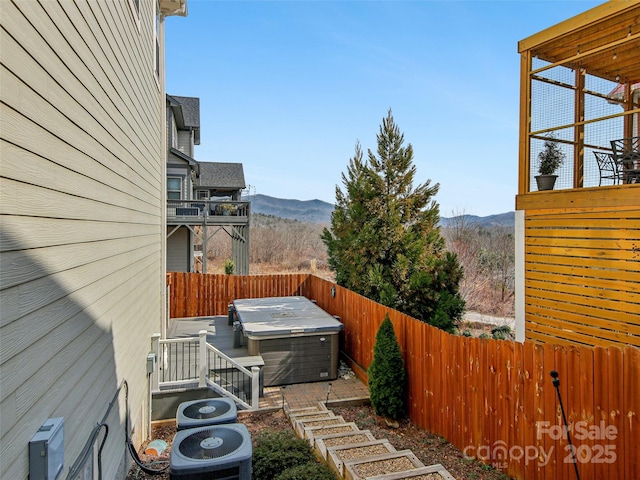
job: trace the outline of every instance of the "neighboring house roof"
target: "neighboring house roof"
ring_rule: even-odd
[[[196,181],[196,187],[241,189],[246,188],[242,163],[208,162],[199,162],[200,168],[200,173],[199,177]]]
[[[181,96],[167,95],[167,100],[174,113],[174,116],[178,129],[185,130],[194,130],[194,143],[198,145],[200,144],[200,113],[199,98],[195,97],[185,97]]]
[[[187,17],[187,7],[186,0],[160,0],[159,3],[160,9],[162,13],[165,17],[175,15]]]
[[[194,170],[198,171],[199,163],[199,162],[188,155],[172,147],[169,149],[169,153],[176,156],[181,159],[188,163]]]
[[[618,101],[622,101],[624,98],[625,84],[619,84],[607,95],[610,97]],[[637,93],[640,89],[640,83],[636,83],[631,85],[630,89],[633,94]]]

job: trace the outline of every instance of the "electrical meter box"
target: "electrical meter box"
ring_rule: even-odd
[[[64,419],[61,417],[57,418],[50,418],[46,420],[33,437],[29,443],[29,480],[57,480],[63,471],[64,463]]]

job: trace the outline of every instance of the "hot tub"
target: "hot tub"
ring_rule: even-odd
[[[247,344],[249,355],[261,355],[264,361],[263,376],[265,386],[270,386],[333,380],[337,378],[339,358],[339,333],[343,327],[342,323],[305,297],[296,296],[292,297],[274,297],[258,299],[238,299],[233,302],[234,314],[242,329],[242,333]]]

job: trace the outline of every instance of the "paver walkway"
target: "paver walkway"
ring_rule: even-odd
[[[319,402],[334,401],[338,400],[343,401],[358,399],[369,399],[369,394],[368,387],[356,377],[344,378],[340,377],[335,380],[324,382],[317,382],[264,388],[264,395],[260,400],[260,408],[277,407],[281,407],[284,399],[289,408],[294,409],[316,406]]]

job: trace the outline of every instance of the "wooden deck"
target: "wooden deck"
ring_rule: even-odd
[[[206,226],[229,225],[245,225],[249,223],[250,213],[250,203],[237,201],[229,202],[221,202],[190,200],[168,200],[167,205],[167,225],[201,225]]]
[[[209,317],[203,317],[172,319],[170,320],[167,338],[174,338],[198,337],[198,332],[202,330],[207,330],[207,343],[220,350],[228,356],[234,359],[239,359],[245,357],[249,357],[247,346],[238,347],[234,347],[234,335],[233,326],[228,324],[228,316],[211,316]]]

